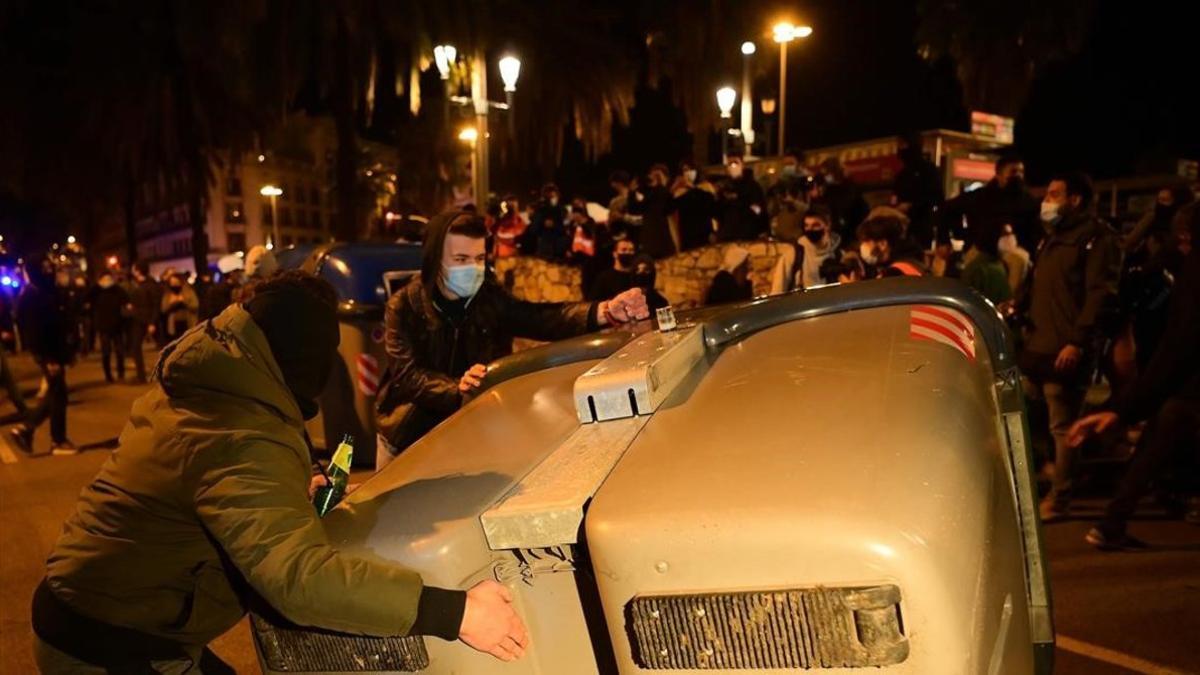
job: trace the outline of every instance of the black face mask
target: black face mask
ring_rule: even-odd
[[[169,287],[172,292],[176,292],[177,293],[181,291],[182,289],[182,285],[174,284],[170,284]]]
[[[323,302],[310,292],[297,288],[285,288],[256,295],[245,308],[263,332],[286,384],[305,420],[314,418],[319,410],[317,400],[329,379],[336,356],[339,339],[339,328],[334,307]]]
[[[1155,220],[1168,221],[1173,218],[1176,209],[1175,209],[1174,205],[1167,205],[1159,203],[1156,203],[1155,208]]]
[[[635,258],[635,254],[617,254],[616,258],[619,264],[623,267],[627,267],[633,264]]]
[[[825,237],[825,233],[824,230],[805,230],[804,235],[809,241],[815,245],[822,243]]]

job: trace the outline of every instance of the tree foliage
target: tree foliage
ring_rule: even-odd
[[[1095,0],[918,0],[919,22],[916,39],[919,54],[928,61],[951,58],[964,91],[967,108],[1014,116],[1023,106],[1035,74],[1047,63],[1073,54],[1081,48],[1095,9]]]

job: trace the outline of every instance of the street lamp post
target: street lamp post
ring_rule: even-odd
[[[272,231],[272,246],[278,246],[280,241],[279,232],[279,219],[276,207],[276,199],[283,194],[282,189],[272,184],[268,184],[261,187],[259,194],[269,198],[271,207]]]
[[[505,97],[508,108],[508,128],[510,140],[515,137],[515,118],[513,114],[514,97],[516,89],[516,84],[519,78],[521,63],[519,59],[511,55],[506,55],[499,60],[499,69],[504,87]]]
[[[732,111],[736,100],[737,94],[736,90],[731,87],[727,86],[717,90],[716,97],[722,120],[727,120],[724,124],[722,130],[722,163],[728,162],[729,129],[732,127]]]
[[[751,57],[756,53],[756,44],[751,41],[746,41],[741,46],[741,51],[744,57],[743,62],[743,72],[741,96],[741,130],[748,154],[752,148],[755,140],[755,133],[752,126],[753,102],[751,87]]]
[[[781,157],[785,153],[786,107],[786,89],[787,49],[788,43],[797,38],[805,38],[811,35],[813,31],[810,26],[795,26],[788,22],[780,22],[773,27],[774,40],[780,44],[780,61],[779,132],[778,152]]]
[[[520,72],[520,61],[516,57],[506,56],[500,60],[499,65],[506,95],[506,103],[491,102],[488,97],[488,75],[487,64],[482,49],[478,49],[470,63],[471,87],[471,98],[453,97],[456,103],[472,106],[475,117],[475,125],[472,131],[472,159],[473,191],[477,205],[484,206],[489,193],[489,143],[490,139],[488,113],[493,108],[508,110],[511,115],[513,97]],[[513,123],[510,118],[510,131],[514,130]],[[460,133],[460,141],[466,139]]]

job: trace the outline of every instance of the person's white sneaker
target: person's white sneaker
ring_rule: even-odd
[[[55,443],[51,445],[51,454],[58,456],[64,456],[77,455],[79,452],[78,448],[72,443],[69,441],[61,443]]]

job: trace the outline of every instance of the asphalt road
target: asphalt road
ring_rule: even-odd
[[[1086,544],[1082,538],[1103,502],[1096,498],[1082,503],[1078,519],[1046,527],[1059,643],[1056,673],[1063,675],[1105,675],[1121,673],[1200,673],[1200,527],[1165,520],[1149,509],[1133,526],[1133,532],[1153,545],[1150,550],[1136,553],[1099,553]],[[85,451],[73,457],[29,456],[13,451],[4,439],[0,444],[0,673],[36,673],[31,656],[28,610],[32,590],[42,576],[44,560],[81,487],[91,479],[115,442],[132,401],[147,387],[104,384],[94,357],[71,371],[72,400],[69,417],[69,435]],[[245,621],[217,641],[213,649],[241,673],[259,673]],[[43,450],[49,443],[46,428],[41,429],[34,444]],[[0,420],[14,410],[6,397],[0,401]],[[32,378],[33,367],[18,360],[14,369]]]

